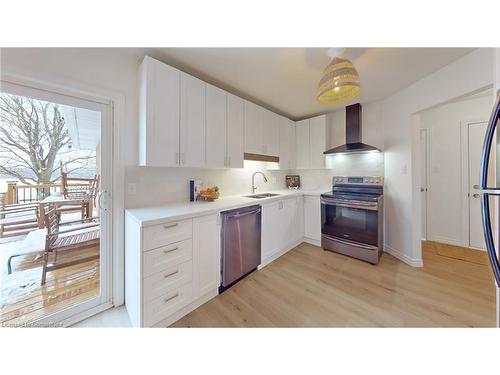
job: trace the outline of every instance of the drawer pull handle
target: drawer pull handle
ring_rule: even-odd
[[[167,278],[176,274],[180,272],[179,271],[177,268],[177,270],[168,274],[166,274],[165,273],[164,278]]]
[[[166,303],[175,298],[179,296],[179,295],[177,292],[176,294],[168,298],[164,299],[164,303]]]
[[[176,223],[175,224],[163,225],[163,228],[165,229],[174,228],[172,227],[176,227],[180,224]]]
[[[175,247],[175,248],[164,250],[163,249],[163,253],[167,254],[168,253],[175,251],[179,249],[179,247]]]

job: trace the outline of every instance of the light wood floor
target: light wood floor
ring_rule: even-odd
[[[0,325],[5,326],[14,326],[24,324],[45,316],[98,295],[100,290],[99,269],[99,260],[83,263],[49,272],[47,276],[47,281],[44,286],[40,286],[41,276],[41,257],[33,255],[16,258],[13,262],[13,274],[1,274],[0,315]],[[72,260],[76,257],[84,257],[99,253],[99,246],[82,251],[78,256],[74,252],[65,254],[61,253],[58,257],[58,263]]]
[[[375,266],[303,243],[261,270],[255,272],[233,287],[174,323],[172,327],[495,327],[495,290],[492,273],[487,265],[442,255],[432,244],[423,244],[424,268],[412,268],[384,252],[379,265]]]

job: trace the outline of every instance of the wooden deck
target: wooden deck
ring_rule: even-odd
[[[495,288],[492,273],[488,265],[484,264],[484,253],[468,249],[476,253],[465,255],[462,248],[449,251],[432,243],[423,243],[424,268],[413,268],[386,253],[382,256],[380,264],[376,266],[334,253],[325,251],[318,247],[303,243],[261,270],[255,272],[230,289],[203,305],[172,325],[174,327],[495,327]]]
[[[0,322],[2,326],[14,326],[23,324],[45,316],[98,295],[100,290],[99,260],[83,263],[47,273],[47,281],[43,288],[40,284],[42,267],[42,257],[35,254],[17,258],[13,262],[13,272],[10,276],[2,272],[1,279],[0,310]],[[99,254],[99,246],[86,249],[79,254],[61,253],[58,257],[58,263],[73,260],[77,257],[85,257],[92,255]]]

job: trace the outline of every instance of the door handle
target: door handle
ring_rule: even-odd
[[[480,196],[480,194],[478,193],[474,193],[473,196],[475,198],[479,198]]]
[[[98,195],[98,203],[99,207],[105,211],[106,213],[108,210],[107,203],[107,199],[104,200],[104,204],[103,201],[103,196],[107,195],[107,190],[101,190]]]

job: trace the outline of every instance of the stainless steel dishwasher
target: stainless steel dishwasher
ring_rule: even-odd
[[[222,281],[219,291],[222,292],[243,278],[258,267],[261,261],[261,205],[255,205],[253,206],[222,212],[222,239],[221,269]]]

